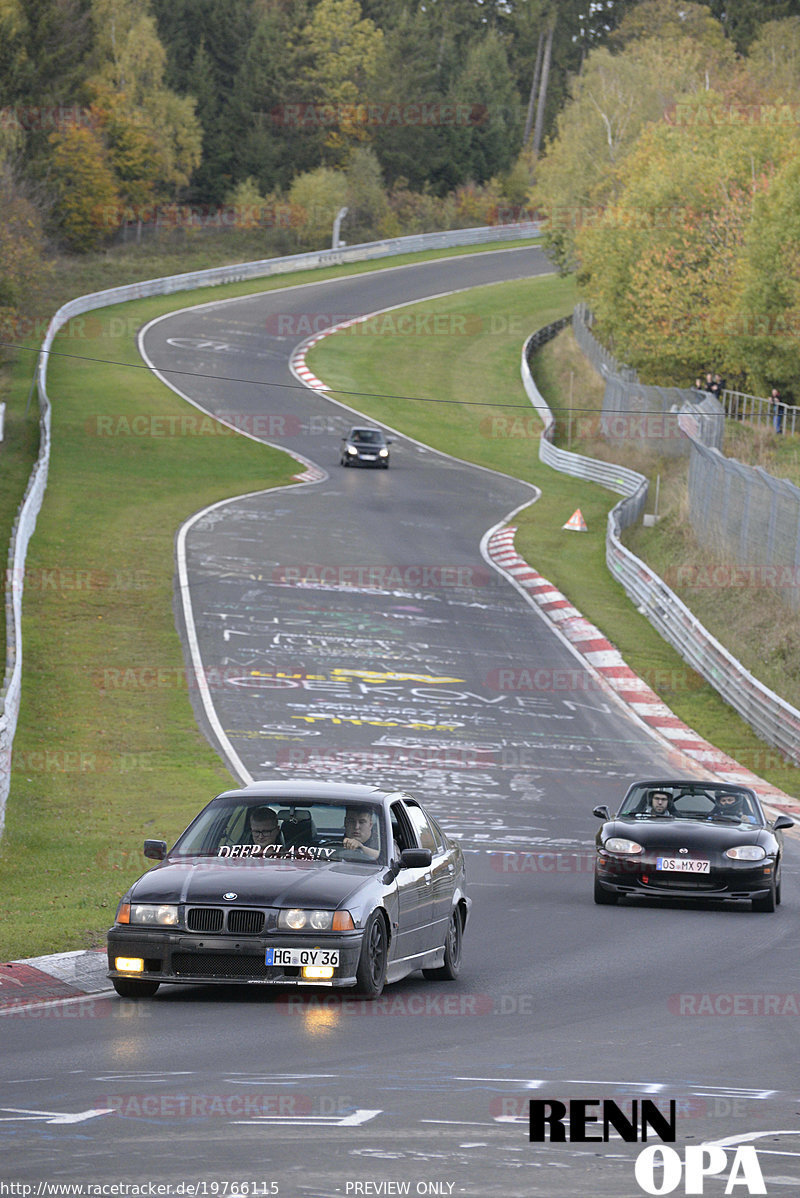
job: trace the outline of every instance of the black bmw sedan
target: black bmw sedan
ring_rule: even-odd
[[[420,969],[430,979],[455,980],[461,965],[462,938],[470,907],[462,851],[411,795],[364,786],[310,782],[258,783],[225,792],[209,802],[169,850],[165,841],[145,840],[144,855],[158,862],[124,894],[107,938],[109,974],[117,993],[125,997],[151,997],[162,983],[236,983],[264,985],[350,987],[365,998],[377,998],[385,985]]]
[[[597,904],[615,904],[621,897],[638,896],[703,899],[750,900],[754,911],[773,912],[781,901],[782,830],[794,825],[784,814],[769,823],[754,791],[742,786],[687,780],[655,780],[634,782],[614,818],[606,805],[596,807],[593,814],[604,821],[596,837],[594,897]]]

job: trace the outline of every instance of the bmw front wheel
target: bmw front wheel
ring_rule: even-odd
[[[357,980],[356,991],[360,996],[369,999],[375,999],[381,994],[385,983],[387,959],[387,937],[386,926],[382,917],[378,912],[373,912],[368,919],[364,933],[360,958],[356,975]]]

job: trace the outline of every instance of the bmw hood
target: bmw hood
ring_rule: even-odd
[[[149,871],[130,888],[129,897],[132,902],[180,903],[216,905],[228,902],[263,907],[308,906],[337,907],[367,882],[385,872],[385,868],[346,862],[321,863],[291,862],[264,862],[220,864],[215,862],[166,863]]]

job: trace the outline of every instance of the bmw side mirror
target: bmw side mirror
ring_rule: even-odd
[[[611,815],[607,805],[603,804],[597,806],[593,809],[593,813],[596,817],[607,821],[611,819]]]
[[[400,868],[420,868],[430,866],[432,862],[432,854],[430,850],[413,848],[411,849],[404,849],[401,853]]]
[[[786,829],[794,826],[794,821],[786,815],[780,815],[775,820],[772,826],[775,831]]]
[[[144,847],[143,851],[146,858],[157,860],[164,860],[167,855],[167,845],[166,841],[153,839],[146,839],[144,842]]]

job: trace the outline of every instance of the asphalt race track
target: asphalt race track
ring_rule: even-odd
[[[185,310],[148,327],[143,350],[151,361],[173,383],[196,404],[321,467],[322,481],[232,500],[198,516],[185,535],[185,559],[196,645],[180,620],[189,659],[206,683],[211,707],[195,694],[199,722],[241,777],[373,780],[415,791],[465,847],[474,906],[459,982],[436,985],[415,974],[372,1004],[328,994],[164,986],[153,1001],[137,1003],[106,996],[53,1005],[4,1018],[0,1097],[0,1174],[45,1195],[40,1182],[171,1184],[160,1193],[324,1198],[335,1195],[418,1194],[623,1198],[674,1190],[641,1187],[633,1173],[641,1142],[529,1143],[528,1100],[651,1100],[676,1103],[677,1150],[727,1140],[727,1169],[698,1193],[722,1194],[738,1136],[755,1145],[768,1194],[799,1193],[797,842],[787,838],[782,907],[773,915],[681,904],[597,907],[592,903],[590,865],[597,803],[616,804],[630,778],[676,769],[671,754],[594,679],[480,550],[488,531],[536,494],[523,483],[454,461],[395,434],[389,471],[340,468],[339,439],[356,417],[316,393],[298,388],[287,361],[312,321],[371,312],[414,299],[548,270],[540,251],[527,248],[442,260]],[[537,670],[538,689],[514,688],[521,669]]]

